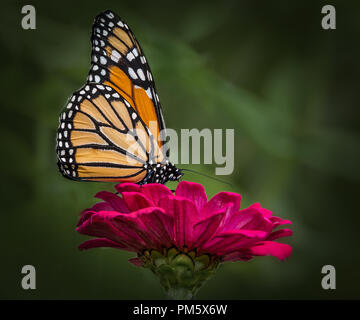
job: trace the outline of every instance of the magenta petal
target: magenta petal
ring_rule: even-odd
[[[129,210],[124,201],[124,200],[115,194],[111,192],[105,191],[101,191],[96,194],[95,197],[105,201],[106,202],[112,207],[112,209],[122,213],[126,213],[130,211]]]
[[[144,263],[143,262],[140,258],[134,257],[136,258],[132,258],[128,260],[129,262],[138,267],[142,267]]]
[[[218,255],[224,255],[236,250],[244,249],[265,238],[267,234],[265,232],[256,230],[233,230],[231,231],[227,231],[215,236],[211,241],[204,245],[204,250],[209,250],[209,252],[214,253]]]
[[[281,243],[270,241],[264,241],[260,242],[255,246],[251,247],[250,250],[251,254],[258,256],[262,256],[269,255],[276,257],[281,260],[285,260],[284,259],[289,257],[292,251],[292,249],[289,245]]]
[[[288,229],[280,229],[282,230],[278,230],[271,233],[267,239],[272,241],[283,237],[287,237],[292,235],[293,234],[292,230]]]
[[[266,236],[266,232],[259,230],[246,230],[243,229],[239,230],[235,230],[224,232],[218,235],[217,236],[217,237],[224,238],[229,238],[235,236],[244,236],[248,238],[255,238],[260,239],[265,237]]]
[[[222,226],[222,231],[226,231],[243,228],[247,224],[257,218],[263,219],[262,218],[262,217],[256,210],[247,208],[239,211],[232,211],[226,215],[226,217]]]
[[[126,234],[121,230],[117,229],[112,222],[113,217],[120,214],[116,212],[101,212],[92,215],[86,220],[78,227],[77,226],[76,231],[82,234],[93,236],[101,238],[106,238],[115,242],[119,243],[120,245],[135,249],[140,249],[143,245],[143,244],[134,232]]]
[[[159,202],[160,207],[164,209],[164,211],[172,215],[174,219],[174,236],[176,245],[181,248],[185,246],[190,247],[193,241],[193,232],[192,234],[193,225],[198,221],[199,213],[196,206],[188,199],[174,196],[162,198]]]
[[[239,251],[237,252],[232,252],[223,256],[222,259],[222,261],[226,262],[227,261],[233,261],[231,262],[240,261],[249,261],[254,256],[247,254],[249,253]]]
[[[159,243],[152,237],[150,233],[146,231],[140,219],[135,215],[135,217],[133,213],[126,215],[121,215],[117,216],[113,222],[117,229],[121,230],[125,234],[130,237],[134,239],[138,239],[137,242],[141,244],[142,249],[154,249],[159,247]]]
[[[269,209],[263,208],[261,207],[260,203],[255,203],[250,206],[249,207],[249,208],[253,208],[256,209],[264,215],[265,217],[270,218],[272,215],[272,211],[268,210]]]
[[[93,215],[99,212],[95,211],[90,210],[92,209],[86,209],[81,212],[79,220],[76,226],[79,227],[84,221],[88,219]]]
[[[194,237],[196,240],[196,246],[199,250],[203,244],[208,241],[211,237],[217,230],[223,220],[225,213],[227,209],[223,207],[223,209],[216,212],[204,219],[203,219],[194,225],[193,232]]]
[[[150,207],[154,207],[155,205],[150,199],[141,193],[139,192],[123,192],[122,195],[123,199],[127,206],[131,211],[136,211],[141,209]]]
[[[160,249],[165,243],[170,246],[170,238],[165,227],[169,222],[166,218],[173,219],[157,207],[147,207],[149,208],[144,208],[129,214],[123,214],[116,216],[113,222],[117,228],[127,234],[131,232],[135,233],[140,238],[144,244],[144,248],[151,249]]]
[[[106,247],[111,247],[115,248],[128,250],[131,251],[130,249],[125,246],[117,242],[115,242],[106,238],[94,238],[96,239],[91,239],[86,241],[80,245],[79,246],[78,248],[81,250],[85,250],[93,248]]]
[[[222,230],[226,231],[234,229],[259,230],[261,230],[269,233],[272,231],[273,227],[272,223],[257,209],[253,208],[248,208],[239,211],[227,216]]]
[[[225,206],[232,205],[233,207],[232,211],[234,212],[239,210],[240,207],[241,197],[239,194],[228,192],[221,192],[217,194],[212,198],[210,200],[204,207],[202,211],[202,216],[204,216],[208,215],[212,212],[222,209]]]
[[[103,211],[111,211],[115,209],[106,202],[101,202],[93,205],[90,209],[86,209],[81,212],[80,215],[79,222],[78,220],[77,226],[79,226],[87,219],[92,215],[98,212]]]
[[[98,211],[96,212],[103,211],[112,211],[114,209],[109,203],[105,202],[100,202],[95,204],[91,207],[92,212],[93,211]]]
[[[115,185],[115,187],[114,187],[119,193],[126,192],[139,192],[140,188],[141,187],[137,184],[131,183],[122,183]]]
[[[204,188],[201,184],[185,181],[181,181],[178,185],[176,189],[175,194],[177,196],[183,197],[188,199],[194,203],[200,212],[206,204],[207,202],[207,196]]]
[[[141,192],[146,196],[153,202],[155,206],[158,206],[159,200],[164,197],[169,196],[173,195],[172,194],[171,190],[166,187],[165,185],[157,183],[151,183],[141,186]]]
[[[173,229],[174,220],[173,216],[158,209],[154,209],[150,211],[148,210],[143,212],[139,217],[143,223],[143,225],[147,227],[146,229],[148,233],[150,233],[152,238],[156,239],[160,246],[162,245],[166,247],[169,247],[173,245],[174,234]]]
[[[273,228],[275,228],[281,225],[288,224],[292,224],[292,222],[288,220],[284,220],[278,217],[274,216],[270,217],[270,220],[273,224]]]

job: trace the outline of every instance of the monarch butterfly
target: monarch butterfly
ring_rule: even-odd
[[[112,11],[108,10],[99,14],[93,23],[91,41],[92,45],[91,62],[91,68],[85,85],[73,94],[69,100],[64,110],[60,115],[56,149],[59,169],[63,176],[70,179],[80,181],[99,181],[132,182],[143,184],[153,182],[162,183],[179,180],[184,173],[168,161],[163,142],[160,136],[165,127],[162,111],[151,71],[141,48],[127,24]]]

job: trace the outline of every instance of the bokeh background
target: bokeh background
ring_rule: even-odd
[[[101,249],[79,252],[77,246],[87,238],[74,232],[79,212],[95,202],[93,195],[101,189],[112,190],[113,184],[95,183],[78,183],[66,180],[56,171],[55,138],[59,113],[70,95],[84,83],[90,64],[90,33],[93,19],[101,10],[112,9],[127,21],[142,45],[152,68],[168,127],[179,130],[183,128],[235,128],[235,169],[232,175],[221,177],[234,187],[188,172],[184,179],[204,183],[209,197],[222,190],[240,192],[243,196],[243,207],[258,201],[281,217],[293,220],[294,236],[285,241],[293,246],[293,253],[289,261],[281,262],[271,257],[258,258],[246,263],[229,263],[222,266],[215,277],[204,286],[197,297],[202,299],[287,298],[351,299],[360,298],[359,207],[359,66],[360,3],[355,1],[255,1],[137,1],[60,1],[2,2],[0,16],[1,70],[1,220],[0,299],[162,299],[164,295],[155,277],[147,270],[134,267],[126,261],[134,255],[112,249]],[[321,28],[321,6],[332,3],[337,8],[337,30],[327,32]],[[20,286],[22,265],[33,264],[37,271],[37,289],[25,291]],[[321,267],[327,264],[335,265],[337,273],[337,289],[325,291],[321,287]],[[37,11],[37,30],[21,29],[21,7],[32,3]],[[187,167],[214,176],[214,165],[193,165]]]

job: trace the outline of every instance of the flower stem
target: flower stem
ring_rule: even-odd
[[[193,294],[189,289],[185,288],[178,287],[176,288],[169,288],[167,291],[167,295],[169,299],[176,300],[190,300],[194,298]]]

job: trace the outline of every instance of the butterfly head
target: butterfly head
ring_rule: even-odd
[[[152,164],[151,162],[144,166],[147,170],[147,175],[143,181],[142,180],[141,184],[154,183],[160,183],[164,184],[168,181],[178,181],[183,175],[182,171],[174,165],[168,161],[164,162],[166,163],[160,163]]]

